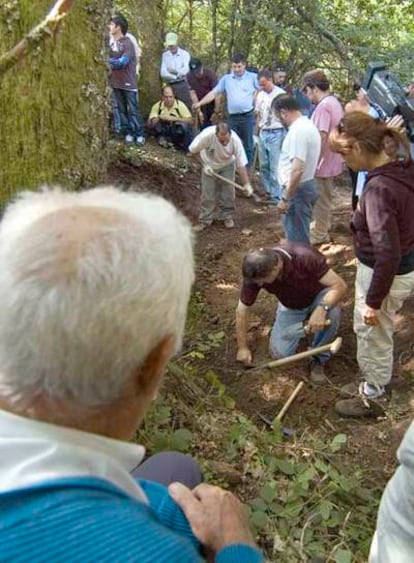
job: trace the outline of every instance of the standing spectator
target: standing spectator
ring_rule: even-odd
[[[201,208],[199,218],[199,223],[194,230],[199,232],[212,225],[214,219],[224,222],[224,226],[229,229],[234,227],[233,217],[235,196],[234,187],[224,180],[234,181],[236,169],[243,182],[246,195],[251,196],[253,192],[246,169],[247,159],[241,140],[235,132],[231,130],[228,124],[223,121],[214,126],[210,126],[197,135],[189,147],[189,152],[193,155],[198,155],[203,166],[201,178]],[[215,173],[221,176],[226,180],[215,177]],[[218,215],[215,217],[216,207]]]
[[[187,150],[192,138],[192,116],[187,106],[181,100],[176,100],[171,86],[164,86],[162,90],[162,99],[153,105],[148,120],[148,126],[150,131],[157,137],[159,145],[166,148],[171,144],[179,149]]]
[[[197,109],[213,101],[218,94],[226,94],[229,117],[229,123],[232,130],[236,132],[242,141],[248,161],[248,167],[250,167],[253,161],[254,142],[253,137],[255,123],[254,108],[254,99],[258,86],[257,75],[246,70],[246,61],[244,55],[237,54],[232,57],[231,72],[225,75],[219,80],[218,84],[197,103],[193,107]]]
[[[398,130],[362,112],[352,112],[346,114],[338,126],[330,135],[332,149],[343,155],[346,164],[354,170],[368,170],[367,182],[352,219],[352,227],[357,265],[355,289],[354,328],[357,338],[357,359],[362,381],[344,386],[342,392],[344,399],[336,403],[335,411],[342,416],[357,417],[374,416],[380,412],[378,401],[381,397],[385,398],[386,386],[391,382],[393,366],[393,339],[395,315],[401,308],[405,300],[414,295],[414,164],[410,157],[408,139]],[[394,160],[384,147],[387,137],[405,149],[404,160]]]
[[[368,114],[375,118],[381,118],[376,108],[370,104],[366,91],[362,87],[360,83],[354,83],[352,88],[355,94],[355,99],[350,100],[345,106],[344,110],[346,114],[353,111],[359,111]],[[363,190],[366,181],[367,171],[362,171],[356,172],[351,169],[349,169],[352,185],[352,209],[355,210],[360,196]]]
[[[136,68],[137,62],[134,46],[130,39],[126,35],[128,27],[127,19],[120,15],[115,15],[110,19],[109,29],[111,41],[109,64],[112,70],[110,77],[110,85],[113,89],[116,105],[119,112],[121,133],[125,136],[125,142],[130,143],[136,142],[140,146],[145,145],[145,135],[143,121],[139,110]]]
[[[331,225],[332,199],[334,186],[333,179],[343,171],[343,162],[341,155],[333,153],[329,146],[328,137],[330,132],[338,125],[344,114],[343,109],[339,101],[330,91],[330,83],[324,72],[320,70],[311,70],[304,75],[302,89],[310,101],[317,105],[310,118],[320,132],[322,144],[320,157],[316,172],[316,181],[318,193],[318,198],[314,207],[311,228],[311,244],[321,244],[330,240],[329,231]]]
[[[189,72],[190,54],[185,50],[178,46],[178,34],[171,32],[166,34],[165,42],[166,51],[163,52],[161,60],[160,75],[163,81],[172,87],[175,97],[182,102],[191,110],[192,104],[189,87],[187,82],[186,77]]]
[[[264,70],[258,73],[258,82],[261,89],[257,95],[255,106],[257,118],[257,126],[259,134],[259,142],[258,146],[259,150],[260,174],[262,185],[271,202],[279,203],[281,196],[281,188],[278,182],[277,173],[281,148],[284,137],[285,130],[282,124],[277,118],[271,108],[272,101],[279,95],[285,93],[283,89],[273,84],[271,71]]]
[[[193,104],[197,104],[206,94],[216,86],[217,82],[217,78],[215,72],[205,67],[200,59],[192,58],[190,61],[190,71],[187,77],[187,79]],[[215,106],[218,102],[219,98],[216,98],[215,100],[203,106],[197,110],[198,114],[198,118],[202,129],[212,125],[211,118],[214,113],[219,114],[219,108]]]
[[[121,134],[121,121],[116,97],[113,91],[112,92],[111,100],[112,104],[113,120],[113,124],[114,130],[116,134]],[[142,54],[142,50],[139,45],[137,40],[133,34],[128,31],[124,36],[130,39],[134,47],[137,63],[136,68],[137,78],[139,77],[140,65],[140,61]],[[118,49],[118,44],[116,40],[110,35],[109,42],[109,46],[112,51],[116,52]],[[122,14],[115,14],[120,16]]]
[[[279,163],[278,172],[279,183],[282,188],[282,198],[278,206],[279,213],[284,214],[283,223],[288,241],[309,243],[310,222],[314,205],[317,198],[314,178],[321,147],[321,140],[317,129],[308,118],[302,115],[299,104],[295,98],[286,94],[282,94],[274,99],[272,103],[272,110],[284,126],[289,130],[283,142]]]
[[[273,81],[276,86],[285,90],[286,90],[286,86],[287,72],[285,67],[276,63],[272,65],[272,69]]]

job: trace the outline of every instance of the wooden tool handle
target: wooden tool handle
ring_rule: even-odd
[[[292,403],[300,391],[304,384],[302,380],[296,387],[288,399],[285,403],[280,411],[276,417],[276,421],[277,420],[281,421],[283,417],[286,413]]]

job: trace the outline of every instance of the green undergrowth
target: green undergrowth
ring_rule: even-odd
[[[268,430],[259,429],[246,415],[238,411],[217,374],[208,367],[209,359],[222,353],[228,335],[217,327],[212,331],[203,330],[203,320],[207,320],[207,311],[200,295],[196,293],[191,301],[186,346],[181,355],[170,364],[164,388],[148,415],[138,438],[152,452],[170,449],[191,453],[200,461],[207,481],[231,489],[246,502],[253,526],[269,560],[281,562],[327,562],[346,563],[366,561],[375,524],[375,518],[381,492],[365,471],[342,464],[347,445],[347,435],[337,434],[327,441],[313,431],[308,430],[290,438],[285,438],[280,423],[276,420]]]

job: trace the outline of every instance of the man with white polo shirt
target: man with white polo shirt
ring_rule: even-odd
[[[243,184],[246,194],[249,198],[253,193],[246,168],[247,160],[243,145],[238,135],[230,129],[229,123],[221,122],[216,125],[205,128],[192,142],[189,148],[190,155],[198,155],[203,166],[201,178],[201,207],[199,217],[199,223],[193,230],[199,232],[212,225],[214,219],[224,222],[224,226],[229,229],[234,227],[233,212],[234,214],[235,190],[231,184],[234,180],[236,168]]]
[[[313,209],[317,196],[314,178],[321,147],[321,140],[318,130],[308,118],[302,115],[298,101],[294,97],[284,93],[273,100],[271,109],[284,126],[289,130],[283,142],[279,163],[278,172],[279,182],[282,187],[282,198],[278,206],[278,211],[284,215],[283,222],[287,239],[291,241],[309,243],[310,223]]]
[[[246,61],[244,55],[237,54],[232,57],[231,72],[225,75],[219,80],[218,84],[197,103],[193,105],[193,109],[197,109],[213,101],[218,94],[226,94],[229,119],[229,123],[232,130],[235,131],[242,141],[246,154],[248,162],[248,167],[250,167],[253,161],[254,144],[253,137],[255,123],[254,108],[255,95],[259,87],[257,79],[257,74],[246,70]]]
[[[261,70],[258,75],[258,79],[260,90],[256,98],[255,108],[257,119],[257,125],[259,136],[259,142],[258,146],[259,152],[260,176],[263,188],[271,201],[277,203],[281,200],[281,188],[278,182],[277,173],[279,160],[282,144],[285,134],[285,130],[282,124],[271,110],[272,101],[279,95],[286,93],[283,89],[274,85],[271,72],[267,70]]]

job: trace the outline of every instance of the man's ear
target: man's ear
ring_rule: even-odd
[[[174,351],[175,338],[172,336],[165,336],[149,354],[135,375],[135,387],[137,395],[145,395],[152,398],[156,393],[161,383],[162,377],[167,364]]]

